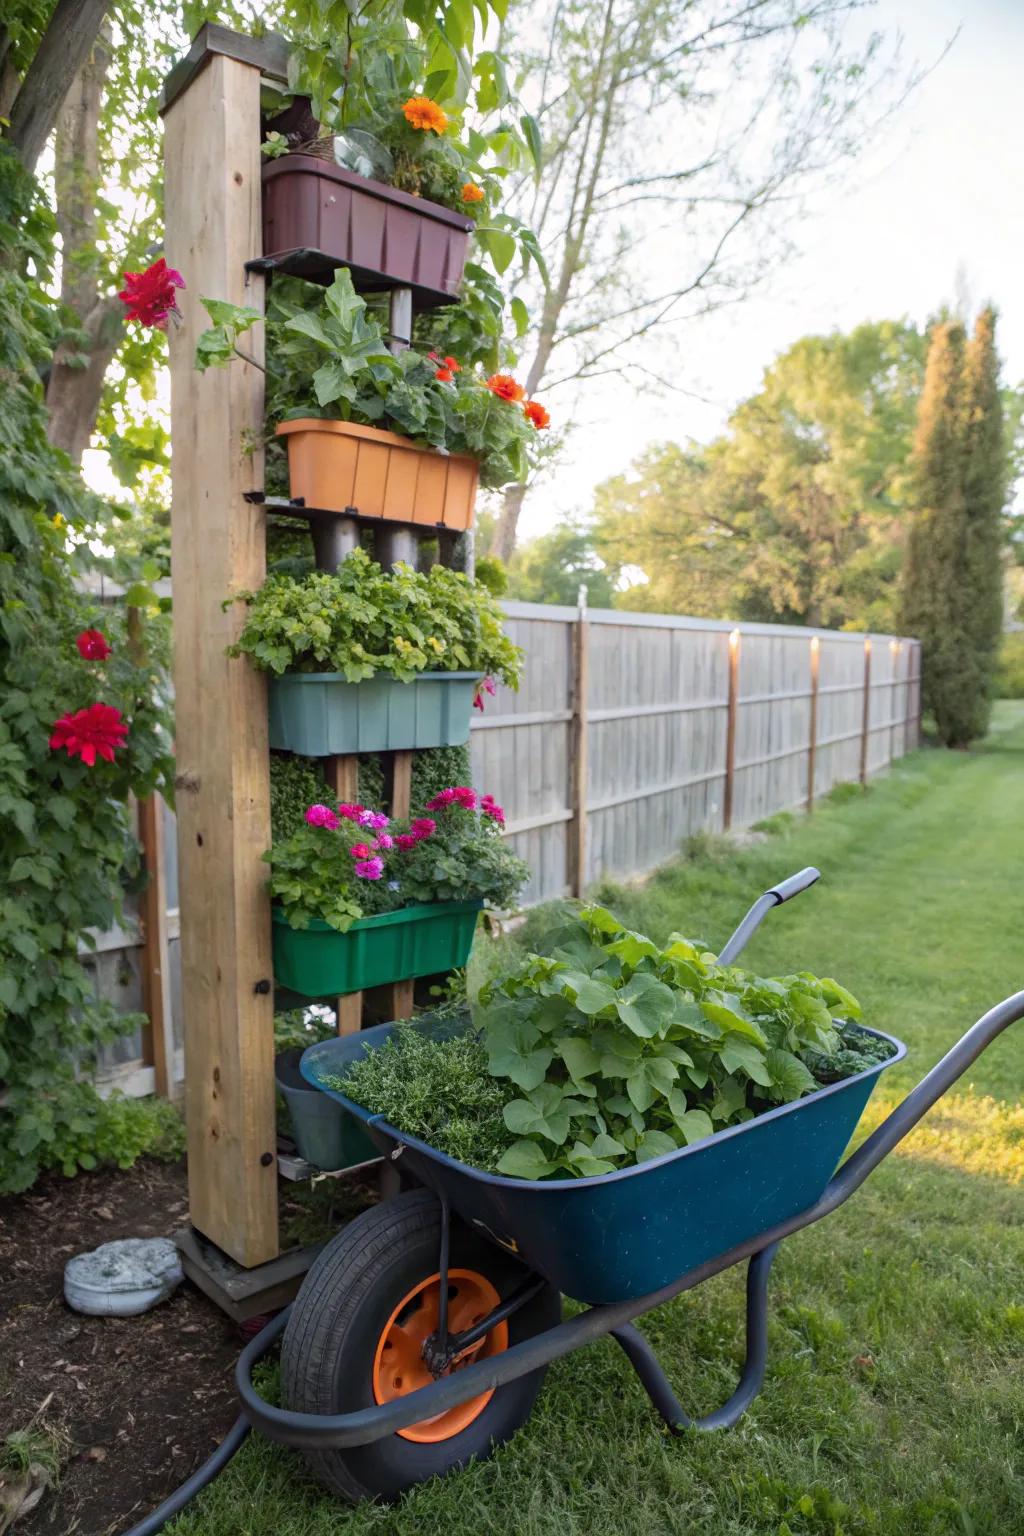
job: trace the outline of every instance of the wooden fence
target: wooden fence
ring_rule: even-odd
[[[624,878],[644,873],[669,858],[692,833],[745,827],[782,810],[807,809],[839,781],[865,782],[918,744],[920,724],[920,650],[918,642],[895,637],[608,611],[507,603],[508,631],[526,652],[525,678],[517,695],[501,687],[472,725],[473,780],[505,806],[508,836],[533,873],[523,896],[527,904],[581,891],[605,873]],[[147,901],[127,917],[125,929],[100,936],[95,964],[97,992],[126,1011],[145,1009],[151,1027],[119,1041],[105,1055],[101,1085],[139,1094],[173,1087],[182,1074],[175,828],[169,809],[141,818],[154,881]]]

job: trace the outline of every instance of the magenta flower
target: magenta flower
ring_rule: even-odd
[[[452,803],[455,797],[455,789],[449,788],[441,791],[432,798],[427,804],[426,808],[429,810],[439,810]]]
[[[394,838],[387,833],[380,833],[375,840],[374,846],[379,850],[388,851],[394,847]]]
[[[474,698],[473,707],[483,712],[484,708],[484,693],[494,697],[496,690],[494,678],[487,676],[482,679],[477,688]]]
[[[376,813],[364,809],[358,817],[359,824],[369,829],[378,830],[386,828],[389,824],[389,818],[382,813]]]
[[[365,808],[359,804],[347,803],[341,803],[338,807],[339,815],[347,819],[358,822],[365,813]]]
[[[355,863],[355,874],[361,878],[371,880],[377,880],[382,877],[384,870],[384,861],[378,857],[374,857]]]
[[[476,810],[478,803],[478,798],[476,793],[471,787],[465,786],[455,787],[452,793],[454,802],[463,808],[469,810]]]
[[[373,850],[368,843],[359,843],[350,847],[349,851],[352,857],[358,860],[363,860],[368,859],[373,855]]]
[[[338,816],[327,806],[323,804],[313,804],[308,807],[305,813],[305,820],[311,826],[330,829],[336,829],[340,824]]]
[[[420,839],[416,836],[412,834],[400,834],[395,839],[395,845],[403,851],[407,851],[414,847]]]
[[[436,821],[428,817],[415,818],[411,823],[410,831],[414,838],[418,841],[431,836],[436,830]]]
[[[505,817],[503,809],[490,795],[485,795],[480,799],[480,810],[500,826],[505,826]]]

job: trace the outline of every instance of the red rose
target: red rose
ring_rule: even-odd
[[[113,762],[115,750],[124,745],[128,732],[119,709],[100,703],[96,703],[71,714],[66,714],[55,723],[49,742],[51,749],[66,749],[70,758],[77,756],[88,766],[93,766],[98,755],[108,762]]]
[[[169,314],[180,315],[175,290],[184,289],[185,283],[180,273],[167,267],[165,259],[161,257],[144,272],[123,274],[127,287],[117,295],[126,306],[126,320],[139,320],[142,325],[165,330]]]

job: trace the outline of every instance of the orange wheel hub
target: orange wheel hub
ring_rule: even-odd
[[[434,1379],[422,1357],[423,1342],[439,1327],[440,1274],[433,1275],[412,1289],[393,1311],[379,1338],[374,1361],[372,1382],[375,1401],[380,1404],[395,1400],[431,1383]],[[467,1269],[449,1270],[448,1328],[454,1334],[473,1326],[501,1303],[499,1293],[483,1275]],[[398,1431],[399,1436],[418,1443],[436,1443],[452,1437],[470,1425],[483,1411],[493,1395],[493,1388],[438,1415]],[[508,1346],[508,1322],[501,1322],[456,1358],[446,1375],[474,1362],[504,1351]]]

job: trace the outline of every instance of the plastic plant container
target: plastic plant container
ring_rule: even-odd
[[[357,291],[368,292],[397,286],[410,287],[420,308],[452,303],[463,275],[473,221],[466,216],[337,166],[333,161],[310,155],[292,154],[265,163],[262,169],[263,261],[299,275],[327,282],[336,266],[349,266]]]
[[[482,674],[477,672],[428,672],[405,684],[384,673],[359,683],[348,683],[343,674],[294,672],[268,679],[270,747],[311,756],[322,756],[463,745],[469,738],[473,699]]]
[[[458,531],[468,530],[473,521],[479,474],[477,461],[470,456],[441,454],[414,443],[398,434],[350,422],[304,417],[283,421],[275,431],[287,441],[290,495],[309,508]]]
[[[483,904],[478,901],[427,903],[357,920],[344,934],[317,919],[306,929],[292,929],[280,909],[273,909],[273,951],[275,980],[282,986],[308,999],[329,997],[401,980],[448,971],[466,965],[471,950],[477,916]]]
[[[275,1059],[275,1074],[277,1086],[287,1106],[296,1145],[302,1157],[313,1166],[325,1171],[332,1171],[355,1166],[379,1158],[380,1154],[358,1121],[338,1104],[308,1085],[298,1069],[304,1047],[298,1046],[279,1053]]]

